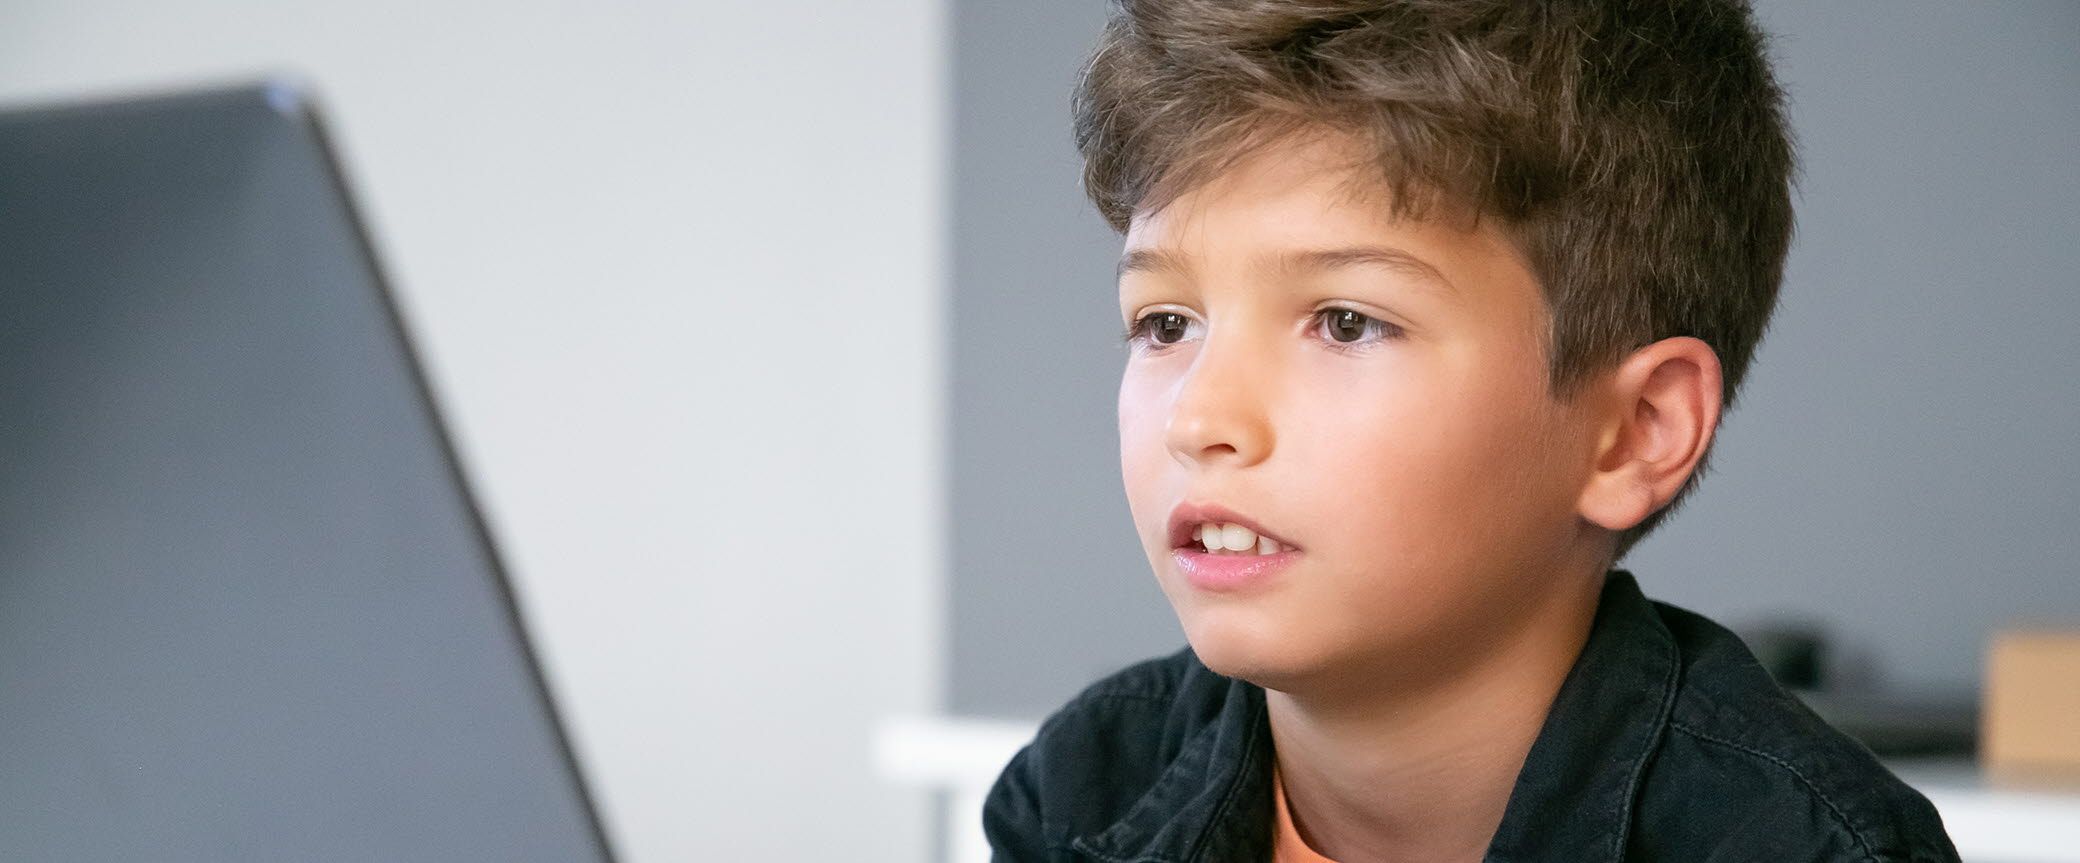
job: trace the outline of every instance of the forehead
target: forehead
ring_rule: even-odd
[[[1356,264],[1380,266],[1414,278],[1409,283],[1451,291],[1456,286],[1529,278],[1522,256],[1493,219],[1477,219],[1463,207],[1437,206],[1422,218],[1395,215],[1388,186],[1368,152],[1347,137],[1322,134],[1264,145],[1156,210],[1136,213],[1129,226],[1119,270],[1123,288],[1131,277],[1142,274],[1191,280],[1242,269],[1268,277]]]

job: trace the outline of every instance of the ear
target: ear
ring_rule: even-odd
[[[1637,525],[1669,502],[1680,490],[1708,449],[1717,429],[1721,410],[1722,368],[1715,352],[1702,339],[1674,336],[1643,347],[1624,360],[1611,376],[1594,462],[1578,505],[1583,518],[1615,532]]]

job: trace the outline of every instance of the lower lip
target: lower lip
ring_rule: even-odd
[[[1193,548],[1173,549],[1173,559],[1189,583],[1202,590],[1220,592],[1239,591],[1266,584],[1295,561],[1302,552],[1295,550],[1287,550],[1268,555],[1250,554],[1216,554]]]

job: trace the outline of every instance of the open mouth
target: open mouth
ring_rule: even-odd
[[[1196,542],[1198,549],[1210,554],[1225,555],[1269,555],[1288,550],[1288,546],[1269,536],[1262,535],[1243,525],[1232,523],[1225,524],[1208,522],[1200,525],[1184,548],[1191,549]]]
[[[1299,550],[1295,544],[1270,532],[1257,522],[1235,511],[1212,504],[1183,504],[1173,511],[1169,526],[1170,545],[1174,550],[1199,552],[1212,555],[1265,556]]]
[[[1241,596],[1267,589],[1279,582],[1279,574],[1289,569],[1301,555],[1301,550],[1285,537],[1271,533],[1261,523],[1232,510],[1212,504],[1184,504],[1173,511],[1169,527],[1172,553],[1177,572],[1192,586],[1202,591]]]

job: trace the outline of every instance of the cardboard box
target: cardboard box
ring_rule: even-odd
[[[2080,772],[2080,631],[2006,631],[1996,635],[1988,655],[1983,703],[1980,756],[1987,767],[2004,772]]]

